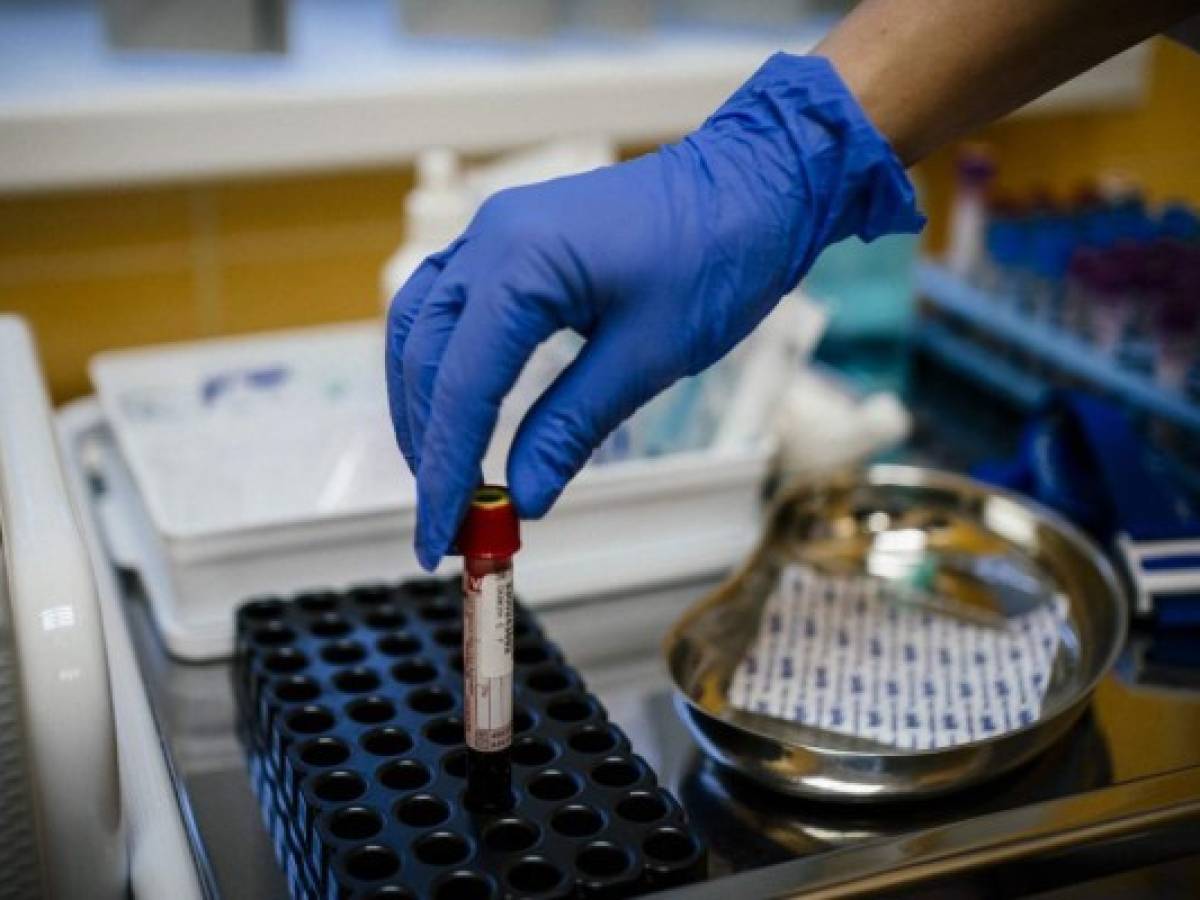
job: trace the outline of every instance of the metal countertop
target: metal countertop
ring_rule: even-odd
[[[1027,766],[997,781],[937,801],[855,809],[782,798],[720,770],[703,757],[676,714],[658,641],[679,614],[714,585],[709,580],[541,608],[539,620],[667,786],[678,796],[710,848],[710,882],[677,892],[696,897],[765,896],[805,889],[829,897],[868,892],[928,894],[936,885],[954,895],[1031,893],[1200,852],[1200,678],[1155,664],[1155,636],[1135,630],[1119,666],[1102,681],[1090,711],[1068,737]],[[251,791],[235,727],[229,662],[198,665],[176,662],[167,655],[154,630],[136,577],[121,576],[125,607],[207,889],[214,898],[270,900],[288,895]],[[1015,434],[1001,416],[978,428],[931,390],[914,401],[919,427],[905,458],[961,467],[986,447],[1002,453]]]

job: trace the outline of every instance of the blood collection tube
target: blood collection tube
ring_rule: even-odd
[[[519,527],[515,509],[506,488],[486,484],[476,490],[458,537],[458,548],[464,559],[463,583],[465,736],[468,749],[466,804],[480,810],[504,810],[511,805],[510,750],[512,739],[513,683],[513,556],[520,546]]]

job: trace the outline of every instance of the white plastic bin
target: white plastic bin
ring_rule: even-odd
[[[412,576],[420,571],[412,548],[415,514],[412,479],[393,443],[383,389],[381,327],[371,323],[101,354],[91,366],[107,426],[91,436],[90,459],[110,489],[100,506],[109,553],[142,576],[162,636],[173,655],[191,659],[218,657],[231,651],[234,606],[249,596]],[[590,466],[572,483],[547,519],[524,525],[519,577],[520,592],[532,603],[633,588],[720,571],[735,563],[753,544],[758,527],[760,489],[772,455],[771,441],[746,446],[701,450]],[[448,560],[440,571],[457,571],[457,560]]]

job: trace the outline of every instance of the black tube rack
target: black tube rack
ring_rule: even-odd
[[[674,796],[657,784],[656,774],[632,750],[628,739],[519,602],[515,614],[515,691],[512,808],[501,814],[474,811],[463,806],[466,761],[462,722],[461,588],[457,580],[423,579],[245,602],[237,612],[235,688],[250,773],[276,852],[295,898],[490,900],[521,897],[552,898],[627,897],[704,878],[706,854]]]

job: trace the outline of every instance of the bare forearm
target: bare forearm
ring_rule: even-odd
[[[1200,10],[1197,0],[911,0],[864,0],[814,52],[829,58],[874,123],[890,141],[905,164],[915,162],[940,145],[1005,114],[1120,51]]]

